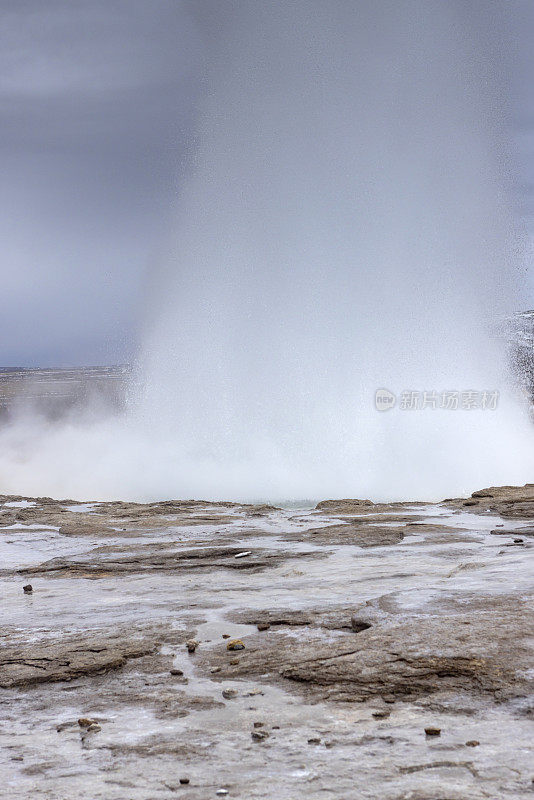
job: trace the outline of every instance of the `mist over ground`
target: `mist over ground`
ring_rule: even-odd
[[[91,409],[57,424],[24,413],[0,433],[0,478],[5,491],[96,498],[228,497],[246,500],[365,496],[374,499],[432,499],[468,492],[482,485],[525,482],[532,474],[532,430],[525,403],[512,386],[503,345],[492,335],[495,322],[530,303],[526,264],[529,237],[516,210],[517,180],[508,102],[517,6],[429,2],[310,2],[244,2],[183,4],[181,10],[194,38],[187,43],[182,28],[175,58],[190,66],[195,100],[187,135],[171,232],[166,237],[154,222],[153,236],[162,247],[142,294],[123,279],[115,283],[116,304],[138,292],[140,349],[127,411],[122,417]],[[499,392],[496,409],[393,409],[382,413],[373,406],[376,389],[394,392]],[[154,66],[148,56],[133,76],[139,83],[172,67],[172,61]],[[130,334],[134,323],[104,304],[101,315]],[[89,302],[100,275],[89,269],[79,297],[80,305]],[[75,314],[81,319],[77,349],[94,330],[88,313]],[[72,96],[78,99],[81,87],[73,80]],[[66,327],[58,326],[58,339],[65,340]],[[138,116],[144,127],[150,107]]]

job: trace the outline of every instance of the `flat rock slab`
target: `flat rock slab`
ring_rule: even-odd
[[[354,545],[362,547],[369,547],[388,546],[398,544],[404,538],[405,532],[404,527],[390,527],[348,523],[344,524],[332,525],[284,534],[284,540],[289,541],[293,540],[302,541],[308,541],[323,545]]]
[[[60,534],[73,537],[115,536],[118,529],[129,535],[146,530],[164,530],[170,527],[193,527],[225,525],[250,518],[262,519],[279,509],[265,504],[242,504],[230,502],[186,501],[165,501],[156,503],[96,502],[81,503],[71,500],[56,501],[49,498],[30,498],[0,495],[0,503],[29,503],[29,506],[3,506],[0,518],[0,528],[19,523],[40,525],[59,528]]]
[[[230,668],[222,650],[214,652],[208,666],[226,664],[225,677],[277,676],[298,683],[311,698],[362,701],[376,696],[394,699],[427,697],[435,693],[463,692],[493,696],[498,701],[527,695],[534,690],[534,677],[530,669],[534,656],[534,614],[525,604],[517,602],[512,616],[505,614],[501,617],[494,611],[477,609],[476,617],[465,613],[444,617],[415,617],[401,620],[384,618],[358,633],[351,632],[326,641],[314,628],[317,624],[317,616],[279,615],[280,624],[312,625],[298,638],[270,629],[250,638],[238,664]],[[505,609],[510,610],[510,600]]]
[[[325,500],[320,502],[316,505],[315,510],[329,515],[333,514],[337,515],[342,514],[348,515],[377,514],[384,512],[401,512],[425,505],[423,503],[415,502],[381,503],[375,503],[366,499],[341,499],[339,500]]]
[[[154,652],[156,645],[153,640],[142,640],[117,636],[95,636],[86,638],[80,637],[9,646],[4,647],[0,655],[0,688],[9,688],[34,684],[69,680],[87,675],[94,675],[123,667],[129,659],[136,658]]]
[[[149,572],[173,572],[178,570],[209,569],[222,569],[258,571],[278,566],[286,561],[303,558],[321,558],[327,555],[322,553],[256,549],[246,556],[241,556],[243,548],[235,547],[178,548],[174,545],[157,543],[130,548],[125,555],[123,549],[115,547],[110,549],[98,548],[94,550],[87,556],[77,559],[56,558],[39,565],[18,570],[19,575],[46,574],[52,577],[103,577],[127,575]]]
[[[527,519],[534,518],[534,484],[526,484],[521,487],[513,486],[491,487],[473,492],[470,498],[460,498],[448,499],[443,502],[448,506],[473,513],[484,513],[489,510],[506,518],[522,518]]]

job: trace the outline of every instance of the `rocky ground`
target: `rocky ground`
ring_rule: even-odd
[[[534,647],[533,600],[534,485],[485,489],[466,499],[450,499],[438,504],[373,504],[365,500],[325,501],[310,509],[288,509],[214,502],[84,503],[46,498],[0,497],[0,530],[2,607],[0,668],[2,798],[153,800],[181,797],[196,800],[212,797],[416,800],[467,800],[534,797]]]

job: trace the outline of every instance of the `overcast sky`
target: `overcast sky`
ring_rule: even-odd
[[[200,77],[207,36],[182,0],[0,0],[0,122],[1,208],[0,221],[2,308],[0,319],[0,366],[117,363],[131,359],[135,346],[138,323],[150,273],[164,257],[187,153],[191,150],[196,102],[200,91]],[[532,40],[534,33],[533,2],[513,0],[512,104],[518,156],[517,209],[529,231],[534,229],[534,94]],[[497,5],[493,0],[473,0],[473,10],[484,15]],[[524,303],[534,305],[532,295]]]
[[[146,271],[156,264],[164,248],[185,149],[191,133],[201,43],[193,22],[177,0],[0,0],[0,121],[1,209],[0,222],[2,301],[0,324],[0,365],[118,362],[130,358]]]

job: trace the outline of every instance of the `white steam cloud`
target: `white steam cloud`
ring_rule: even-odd
[[[517,237],[504,194],[508,173],[500,68],[471,33],[460,4],[413,0],[349,3],[344,0],[290,0],[286,3],[238,1],[208,7],[214,36],[191,176],[181,196],[174,256],[157,277],[157,299],[146,334],[134,397],[124,417],[71,419],[55,425],[26,415],[0,432],[0,485],[3,491],[91,498],[191,497],[276,500],[349,496],[376,499],[438,499],[490,484],[524,482],[534,477],[533,434],[525,409],[508,389],[504,351],[490,335],[495,320],[521,307],[521,287],[517,279]],[[375,411],[374,392],[382,386],[394,391],[500,391],[497,410]]]

